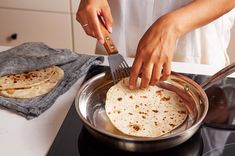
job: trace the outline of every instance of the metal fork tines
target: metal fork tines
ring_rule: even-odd
[[[112,76],[113,80],[113,81],[115,84],[122,79],[129,76],[130,74],[130,69],[127,63],[124,59],[123,56],[117,53],[118,54],[113,54],[108,56],[108,59],[109,63]]]

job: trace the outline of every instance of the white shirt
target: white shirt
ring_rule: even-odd
[[[139,41],[145,32],[159,17],[188,3],[192,0],[109,0],[111,10],[114,21],[112,37],[120,53],[124,56],[131,57],[135,57],[137,46]],[[214,21],[207,25],[186,34],[178,39],[174,52],[173,61],[178,62],[187,62],[201,64],[209,64],[221,68],[230,63],[226,51],[229,43],[230,37],[230,31],[233,25],[234,21],[235,13],[235,8],[233,10]],[[102,46],[98,44],[97,46],[96,53],[103,54],[107,54]]]

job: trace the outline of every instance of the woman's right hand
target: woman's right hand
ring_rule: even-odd
[[[112,30],[112,25],[113,21],[110,8],[108,3],[107,0],[81,0],[77,13],[76,18],[79,23],[80,23],[87,35],[94,37],[101,43],[103,44],[104,42],[104,38],[101,32],[99,21],[99,18],[102,17],[104,25],[105,25],[107,29],[111,34]]]

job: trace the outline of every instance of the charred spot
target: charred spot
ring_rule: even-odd
[[[133,98],[132,94],[131,96],[129,96],[130,99],[134,99]]]
[[[139,108],[139,105],[135,105],[135,108]]]
[[[121,101],[123,99],[120,97],[116,99],[119,101]]]
[[[179,99],[179,102],[182,103],[183,103],[183,100]]]
[[[165,97],[161,98],[161,101],[169,101],[170,99],[170,97]]]
[[[162,133],[165,133],[165,131],[162,131]]]
[[[129,127],[132,127],[135,131],[139,131],[140,130],[140,126],[136,124],[130,124]]]
[[[177,125],[173,124],[170,123],[169,125],[172,127],[175,127]]]
[[[147,115],[147,113],[139,111],[139,114],[142,114]]]
[[[172,117],[170,117],[170,119],[175,119]]]
[[[179,114],[186,114],[186,111],[178,111]]]
[[[145,119],[147,118],[143,115],[142,118]]]
[[[116,112],[119,114],[122,112],[119,110]]]
[[[160,90],[156,91],[157,96],[162,96],[162,94],[163,90]]]
[[[133,114],[129,112],[128,114],[130,115],[134,115]]]
[[[157,123],[157,122],[154,122],[155,126],[159,125]]]
[[[145,98],[146,100],[147,96],[140,96],[140,98]]]
[[[17,83],[17,81],[15,80],[12,82]]]
[[[158,110],[151,110],[155,113],[158,113]]]

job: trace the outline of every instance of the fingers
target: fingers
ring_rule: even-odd
[[[129,83],[129,88],[131,89],[135,89],[136,87],[136,85],[139,73],[141,72],[142,62],[142,60],[140,58],[136,57],[136,59],[134,61],[133,65],[131,69]]]
[[[159,81],[163,81],[167,79],[169,76],[171,72],[171,61],[168,60],[170,59],[163,57],[158,57],[151,59],[151,57],[147,57],[150,59],[146,62],[145,63],[143,57],[137,57],[134,62],[131,70],[130,81],[129,80],[130,89],[134,89],[136,88],[136,84],[139,74],[142,73],[141,82],[140,88],[143,89],[149,86],[150,85],[156,85]],[[150,61],[153,60],[155,61]]]
[[[163,65],[163,71],[162,76],[160,80],[163,81],[167,80],[167,79],[171,73],[171,62],[170,61],[166,63]]]
[[[91,14],[87,16],[90,16],[90,19],[95,19],[90,21],[92,29],[95,35],[94,37],[97,38],[98,41],[102,44],[104,44],[104,38],[101,31],[100,26],[99,22],[100,24],[99,18],[98,18],[96,13],[94,12]]]
[[[154,64],[148,62],[144,64],[143,63],[142,70],[142,75],[140,88],[142,89],[147,87],[147,85],[148,87],[152,76],[152,72],[153,70]]]
[[[103,21],[105,25],[109,32],[112,32],[112,25],[113,21],[109,5],[108,5],[107,1],[89,1],[89,3],[85,1],[81,1],[80,5],[77,12],[76,18],[79,23],[80,23],[84,30],[87,35],[94,37],[101,43],[104,44],[104,39],[100,26],[100,16],[102,16]]]
[[[112,33],[112,29],[113,19],[111,15],[111,12],[109,7],[105,7],[102,11],[102,16],[104,20],[104,23],[109,32]]]
[[[160,79],[162,71],[162,67],[161,64],[155,64],[152,72],[152,77],[151,78],[150,85],[154,86],[154,85],[158,84],[157,83]]]

